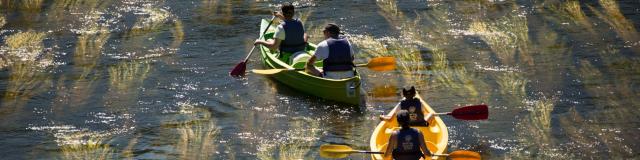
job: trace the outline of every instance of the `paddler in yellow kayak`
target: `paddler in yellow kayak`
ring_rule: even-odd
[[[406,110],[408,113],[410,118],[409,125],[412,126],[429,126],[429,122],[430,122],[434,119],[434,115],[431,113],[424,115],[422,110],[423,110],[422,104],[419,99],[415,97],[416,93],[415,88],[412,86],[409,90],[403,89],[403,96],[406,98],[399,103],[400,107],[396,107],[396,109],[391,111],[388,115],[381,115],[379,119],[387,121],[391,119],[395,113],[396,113],[400,110]]]
[[[273,39],[266,40],[261,40],[259,39],[254,42],[254,45],[258,45],[260,44],[265,46],[272,50],[280,49],[279,50],[281,54],[280,57],[284,62],[292,63],[289,60],[292,59],[296,56],[306,54],[305,49],[307,45],[307,41],[308,37],[304,29],[302,22],[297,19],[293,19],[295,12],[295,7],[289,2],[282,4],[281,8],[281,12],[274,12],[274,16],[279,18],[283,20],[281,24],[277,26]]]
[[[409,123],[410,121],[410,117],[409,113],[405,110],[400,110],[397,114],[397,120],[401,127],[401,129],[393,132],[388,142],[388,146],[386,150],[384,155],[384,159],[387,160],[392,158],[395,160],[418,160],[425,157],[430,157],[431,153],[427,147],[425,143],[423,134],[418,130],[410,127]]]
[[[336,24],[330,23],[324,27],[323,34],[326,39],[318,44],[314,55],[309,58],[306,64],[306,69],[307,73],[325,78],[336,79],[340,79],[349,78],[355,76],[354,67],[355,66],[353,62],[354,58],[353,53],[354,53],[350,43],[347,38],[339,36],[340,34],[340,28]],[[318,60],[323,60],[323,66],[322,70],[315,67],[314,64]]]

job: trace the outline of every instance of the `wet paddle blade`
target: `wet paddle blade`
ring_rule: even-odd
[[[479,153],[471,151],[459,150],[460,151],[455,151],[450,153],[448,157],[449,159],[454,160],[481,160],[481,157]]]
[[[370,69],[376,71],[386,71],[395,70],[396,66],[395,58],[391,57],[377,57],[379,58],[374,58],[369,61],[370,62],[365,65]]]
[[[488,119],[488,106],[486,105],[475,105],[473,106],[469,106],[456,109],[451,112],[450,115],[457,119],[470,120],[483,120]]]
[[[325,144],[320,147],[320,156],[326,158],[345,158],[349,156],[349,154],[353,152],[353,150],[351,147],[343,145],[329,145]]]
[[[349,156],[351,154],[347,153],[342,153],[328,152],[320,151],[320,156],[324,158],[335,158],[333,159],[345,158]]]
[[[243,61],[239,63],[238,63],[229,74],[230,75],[234,77],[240,77],[245,75],[246,67],[246,63],[247,62]]]

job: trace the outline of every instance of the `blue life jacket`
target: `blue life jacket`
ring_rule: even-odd
[[[281,52],[286,52],[293,53],[304,50],[306,46],[306,42],[304,40],[304,35],[305,31],[303,26],[301,22],[299,20],[295,19],[296,20],[285,20],[283,26],[285,33],[285,39],[281,41],[279,48]]]
[[[336,39],[334,38],[330,38],[326,40],[329,48],[329,54],[327,58],[323,60],[323,71],[348,71],[353,70],[354,66],[353,62],[353,58],[350,46],[348,42],[345,38],[340,38]]]
[[[416,160],[420,159],[423,155],[421,150],[420,149],[420,142],[419,135],[420,137],[418,130],[417,130],[413,128],[403,128],[398,131],[397,136],[397,146],[393,149],[392,153],[393,159],[398,160]]]
[[[424,115],[422,111],[421,104],[422,104],[419,99],[415,98],[411,99],[406,99],[401,101],[400,104],[400,109],[405,110],[409,113],[410,122],[409,123],[410,126],[428,126],[428,124],[424,119]]]

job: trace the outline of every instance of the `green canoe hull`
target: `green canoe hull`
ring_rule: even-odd
[[[328,79],[310,75],[303,71],[286,71],[272,75],[272,78],[296,90],[329,100],[350,104],[358,105],[362,102],[360,77],[356,71],[356,76],[348,79]],[[269,69],[281,69],[286,68],[290,69],[294,67],[277,58],[278,53],[272,52],[266,47],[260,45],[259,49],[261,53],[264,66]],[[270,39],[273,35],[276,24],[272,24],[268,31],[266,33],[263,39]],[[260,34],[264,31],[269,23],[268,20],[262,20],[260,30]],[[312,54],[315,50],[316,46],[310,43],[307,47],[307,51]],[[317,66],[322,64],[316,63]]]

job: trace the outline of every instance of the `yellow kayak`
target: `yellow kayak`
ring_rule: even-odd
[[[446,126],[442,120],[439,116],[435,116],[433,120],[428,127],[412,127],[420,130],[424,134],[425,143],[429,149],[433,154],[442,154],[446,153],[447,149],[448,139],[448,131]],[[387,121],[381,121],[377,126],[372,134],[370,141],[370,145],[371,151],[377,151],[382,152],[386,151],[387,144],[392,132],[396,130],[401,129],[394,116],[391,120]],[[417,92],[416,97],[421,100],[424,115],[427,115],[427,113],[436,113],[420,96]],[[377,160],[383,160],[382,154],[372,154],[372,159]],[[440,156],[435,156],[430,159],[445,159],[448,157]],[[395,106],[395,107],[399,107],[399,104]]]

